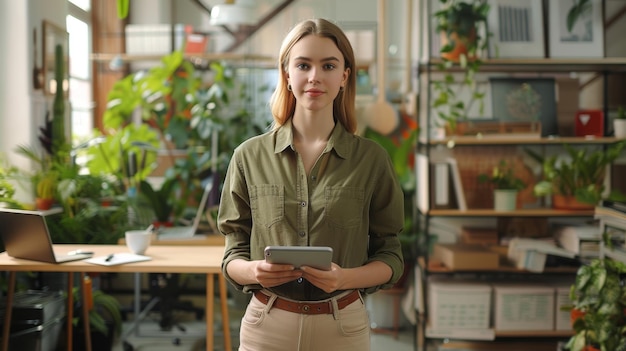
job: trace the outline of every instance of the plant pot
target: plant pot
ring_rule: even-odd
[[[494,189],[494,211],[514,211],[517,206],[517,197],[518,191],[510,189]]]
[[[575,308],[573,308],[570,312],[570,325],[573,326],[576,320],[580,319],[578,318],[583,318],[586,313]]]
[[[49,210],[52,206],[54,202],[54,199],[48,199],[40,198],[36,198],[36,208],[40,210]]]
[[[613,124],[614,128],[614,134],[616,138],[626,138],[626,119],[615,119]]]
[[[587,203],[583,203],[577,200],[575,196],[556,195],[555,193],[552,198],[553,207],[557,209],[572,210],[592,210],[595,206]]]
[[[453,50],[449,52],[442,52],[441,57],[447,60],[454,62],[459,62],[461,55],[465,55],[468,61],[472,61],[476,59],[476,55],[469,56],[468,51],[466,43],[476,42],[475,34],[467,38],[459,38],[456,32],[450,33],[449,39],[445,32],[441,32],[440,36],[441,38],[441,45],[444,46],[451,40],[455,42],[455,45]]]

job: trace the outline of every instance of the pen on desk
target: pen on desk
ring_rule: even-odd
[[[112,260],[114,256],[114,254],[112,254],[108,255],[105,259],[105,262],[108,262]]]

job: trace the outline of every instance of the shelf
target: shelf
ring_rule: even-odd
[[[212,54],[209,53],[205,54],[186,54],[183,56],[187,59],[214,60],[245,61],[266,61],[275,64],[276,60],[273,58],[267,56],[253,55],[246,55],[231,53],[216,53]],[[160,54],[147,54],[141,55],[137,54],[127,55],[129,54],[106,53],[95,53],[90,56],[92,61],[99,62],[105,62],[107,63],[114,59],[120,59],[124,62],[141,62],[160,61],[168,53]]]
[[[420,138],[420,143],[432,145],[446,145],[449,147],[453,147],[457,145],[477,146],[482,145],[553,145],[570,144],[591,145],[595,144],[600,145],[615,143],[626,139],[622,139],[611,137],[522,137],[517,137],[514,135],[501,134],[497,135],[456,136],[448,137],[442,139],[434,139],[426,140],[426,138]]]
[[[594,210],[562,210],[550,208],[539,208],[537,209],[520,209],[513,211],[496,211],[492,209],[471,209],[464,211],[456,209],[431,209],[428,213],[429,216],[445,217],[592,217],[594,214]]]
[[[574,335],[574,331],[570,330],[566,330],[560,331],[561,330],[543,331],[542,330],[536,331],[503,331],[495,330],[496,337],[521,337],[528,338],[533,337],[533,338],[556,337],[569,337]]]
[[[426,331],[426,335],[431,338],[452,339],[477,340],[493,340],[496,338],[514,338],[518,337],[529,338],[564,338],[574,335],[574,330],[535,330],[503,331],[491,329],[471,329],[465,330],[461,328],[447,328],[435,329],[428,327]]]
[[[626,72],[626,57],[611,57],[609,58],[565,58],[561,59],[555,58],[539,58],[517,59],[484,59],[479,72],[504,72],[508,71],[515,72],[595,72],[603,71],[614,72]],[[430,62],[420,62],[420,70],[430,69],[432,72],[440,71],[437,66],[443,62],[441,58],[431,58]],[[453,72],[456,68],[451,69]]]
[[[473,274],[496,273],[519,274],[537,275],[548,274],[574,274],[578,271],[578,267],[569,267],[565,266],[559,267],[546,267],[543,272],[537,273],[522,269],[517,268],[513,266],[501,266],[496,269],[482,270],[457,270],[451,269],[445,266],[438,261],[431,258],[427,267],[426,268],[429,274]],[[418,260],[420,266],[425,268],[425,259],[421,256]]]

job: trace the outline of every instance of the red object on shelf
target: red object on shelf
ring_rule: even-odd
[[[604,118],[603,111],[599,110],[579,110],[576,115],[575,126],[575,135],[583,137],[586,136],[595,136],[600,137],[604,136]]]

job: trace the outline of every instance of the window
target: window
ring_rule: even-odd
[[[70,70],[70,94],[69,99],[71,107],[71,121],[72,139],[74,143],[86,140],[91,136],[93,128],[93,110],[94,104],[92,90],[92,74],[90,57],[91,49],[91,0],[68,0],[68,7],[69,11],[66,21],[66,26],[69,34]]]

